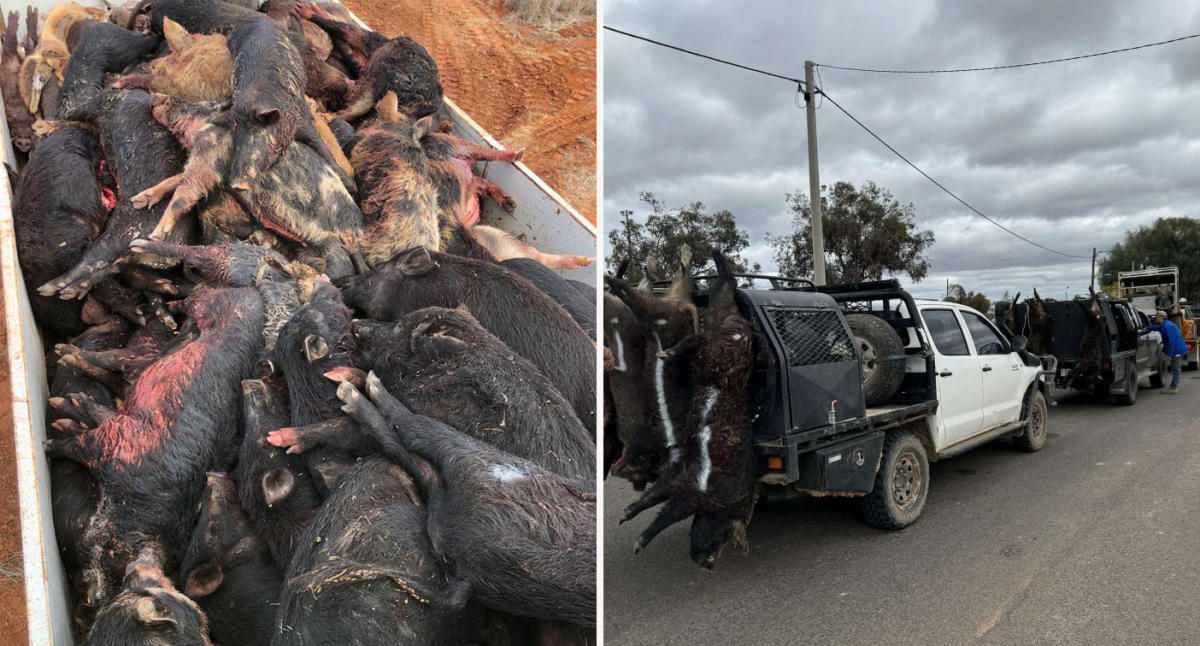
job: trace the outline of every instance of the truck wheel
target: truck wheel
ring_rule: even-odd
[[[894,432],[887,435],[879,470],[876,474],[873,491],[862,499],[861,510],[866,523],[880,529],[897,530],[908,526],[917,520],[926,501],[930,480],[929,465],[924,446],[914,435],[908,432]]]
[[[1048,410],[1045,397],[1041,391],[1035,389],[1033,395],[1029,412],[1029,420],[1022,435],[1014,437],[1014,443],[1017,448],[1027,452],[1035,452],[1043,448],[1046,440]]]
[[[1137,376],[1136,367],[1131,361],[1126,368],[1126,377],[1127,385],[1125,393],[1113,394],[1113,400],[1116,404],[1124,406],[1130,406],[1136,403],[1139,385],[1139,380]]]
[[[1149,381],[1152,388],[1161,388],[1165,386],[1169,369],[1169,365],[1165,357],[1159,360],[1156,372],[1150,376]]]
[[[904,378],[904,359],[886,359],[904,354],[904,345],[896,331],[885,321],[870,314],[850,314],[845,317],[861,354],[863,381],[863,391],[866,407],[875,406],[887,402],[898,390]]]

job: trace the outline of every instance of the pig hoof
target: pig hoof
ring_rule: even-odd
[[[517,205],[516,201],[510,197],[507,197],[501,202],[501,206],[506,212],[511,213],[515,212]]]
[[[378,399],[383,394],[384,389],[380,381],[373,371],[367,373],[367,375],[365,384],[369,395],[373,400]]]
[[[353,385],[347,382],[342,382],[337,389],[336,394],[348,407],[352,406],[360,401],[361,395]]]
[[[644,549],[645,545],[640,538],[635,541],[634,552],[635,555],[640,553]]]
[[[153,206],[158,200],[153,199],[153,195],[148,190],[137,194],[131,198],[131,203],[134,208],[139,209],[144,209]]]
[[[45,297],[49,297],[58,293],[60,286],[56,286],[55,284],[48,282],[38,287],[37,290],[38,294]]]

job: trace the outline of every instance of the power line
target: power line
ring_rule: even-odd
[[[804,82],[799,79],[752,67],[733,62],[666,43],[628,32],[606,25],[604,29],[629,37],[691,55],[763,75],[793,82],[803,87]]]
[[[1045,246],[1027,238],[1011,230],[986,215],[951,191],[924,171],[855,117],[822,90],[818,88],[814,93],[825,97],[844,114],[902,160],[932,183],[971,211],[997,227],[1025,242],[1049,252],[1071,258],[1091,259],[1091,255],[1085,256],[1065,253]],[[604,25],[604,29],[666,48],[759,74],[793,82],[802,88],[805,84],[802,80],[755,68],[690,50]],[[1138,46],[1145,47],[1150,45]]]
[[[1006,227],[988,216],[950,190],[919,167],[844,108],[834,99],[819,88],[816,92],[823,94],[830,103],[894,154],[948,195],[977,215],[1013,236],[1046,251],[1066,257],[1072,258],[1091,259],[1090,255],[1085,256],[1066,253],[1043,245],[1027,238]]]
[[[1200,33],[1129,47],[1062,58],[1022,63],[982,67],[947,69],[913,70],[893,69],[881,69],[840,66],[817,63],[818,66],[833,69],[874,73],[905,74],[931,74],[954,73],[997,70],[1022,68],[1077,60],[1133,51],[1158,46],[1170,44],[1200,37]]]

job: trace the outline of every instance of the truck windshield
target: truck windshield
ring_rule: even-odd
[[[969,355],[969,350],[962,329],[953,311],[948,309],[928,309],[921,312],[935,347],[942,355],[949,356]]]

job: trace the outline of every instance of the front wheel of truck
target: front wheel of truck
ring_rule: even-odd
[[[1047,424],[1048,410],[1045,397],[1040,390],[1035,389],[1028,412],[1027,424],[1022,434],[1014,438],[1014,444],[1020,450],[1028,452],[1036,452],[1044,446],[1047,435]]]
[[[880,467],[876,475],[873,491],[862,499],[861,510],[863,517],[868,524],[879,529],[896,530],[904,528],[916,521],[923,509],[929,489],[929,464],[924,445],[910,432],[888,433],[884,446]]]

